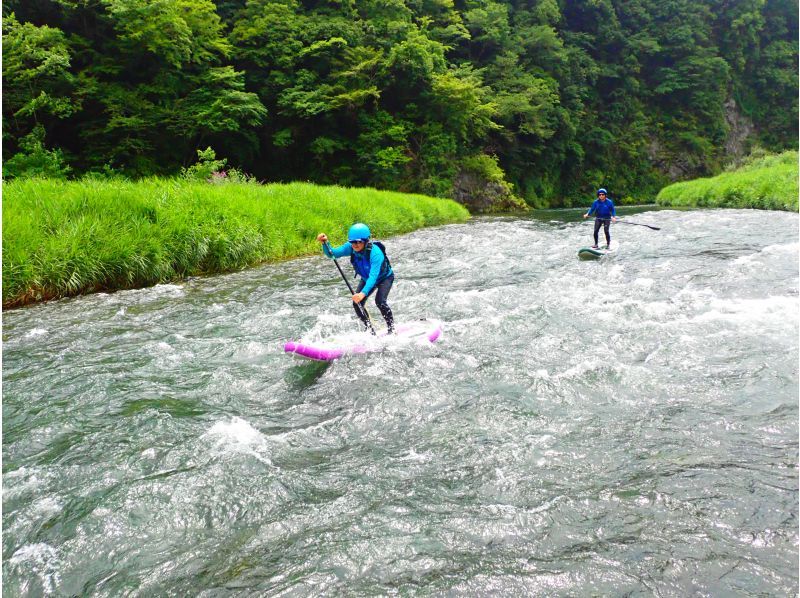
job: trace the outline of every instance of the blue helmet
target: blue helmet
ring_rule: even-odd
[[[371,234],[370,230],[366,224],[360,223],[356,223],[349,228],[348,235],[348,242],[357,241],[361,240],[366,242],[370,238]]]
[[[599,189],[598,189],[597,193],[598,197],[601,193],[606,195],[607,197],[607,191],[605,188],[601,188]]]

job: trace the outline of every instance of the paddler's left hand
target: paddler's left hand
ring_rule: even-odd
[[[353,303],[359,303],[363,301],[365,297],[364,293],[360,292],[352,296]]]
[[[616,223],[617,219],[616,217],[612,216],[612,223]]]

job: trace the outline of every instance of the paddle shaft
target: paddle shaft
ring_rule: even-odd
[[[370,331],[373,335],[376,334],[371,318],[365,306],[360,303],[354,303],[364,316],[363,320]],[[345,274],[338,263],[337,259],[333,257],[333,260],[339,272],[347,286],[350,292],[351,296],[356,294]],[[329,243],[326,240],[325,244],[333,256],[332,250],[332,249]]]
[[[653,230],[662,230],[658,227],[656,227],[644,224],[625,221],[619,220],[617,220],[617,223],[627,224],[632,225],[643,226],[649,228]],[[600,220],[606,221],[610,220],[610,218],[597,218]]]
[[[662,230],[658,227],[656,227],[644,224],[625,221],[617,221],[623,224],[642,226],[649,228],[653,230]]]

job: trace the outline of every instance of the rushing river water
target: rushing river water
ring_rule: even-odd
[[[327,366],[282,353],[282,342],[316,331],[349,330],[356,326],[344,286],[332,263],[320,255],[180,284],[76,298],[4,313],[3,317],[3,589],[6,596],[186,596],[443,594],[462,596],[705,595],[796,595],[798,583],[798,214],[772,212],[650,210],[629,219],[662,228],[613,225],[620,251],[598,262],[580,262],[575,251],[591,239],[591,223],[577,222],[579,212],[554,212],[540,219],[482,218],[387,240],[397,279],[390,301],[399,321],[427,317],[443,321],[444,335],[433,347],[394,347],[377,354],[346,357]]]

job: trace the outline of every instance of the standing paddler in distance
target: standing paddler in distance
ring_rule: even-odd
[[[602,224],[607,244],[605,249],[609,249],[611,240],[610,231],[610,222],[616,222],[616,215],[614,203],[607,197],[607,190],[601,187],[597,192],[597,198],[592,204],[588,212],[582,216],[584,219],[595,213],[595,220],[593,238],[594,236],[594,244],[591,249],[598,249],[598,234]]]
[[[316,239],[322,244],[323,253],[331,259],[349,256],[354,269],[360,280],[352,299],[355,312],[366,328],[370,330],[370,323],[365,309],[359,309],[363,302],[372,292],[376,291],[375,302],[386,322],[389,334],[394,332],[394,321],[392,312],[387,302],[387,298],[394,281],[394,273],[382,243],[370,240],[371,232],[367,225],[357,222],[348,229],[348,242],[334,248],[328,244],[328,236],[321,232]]]

